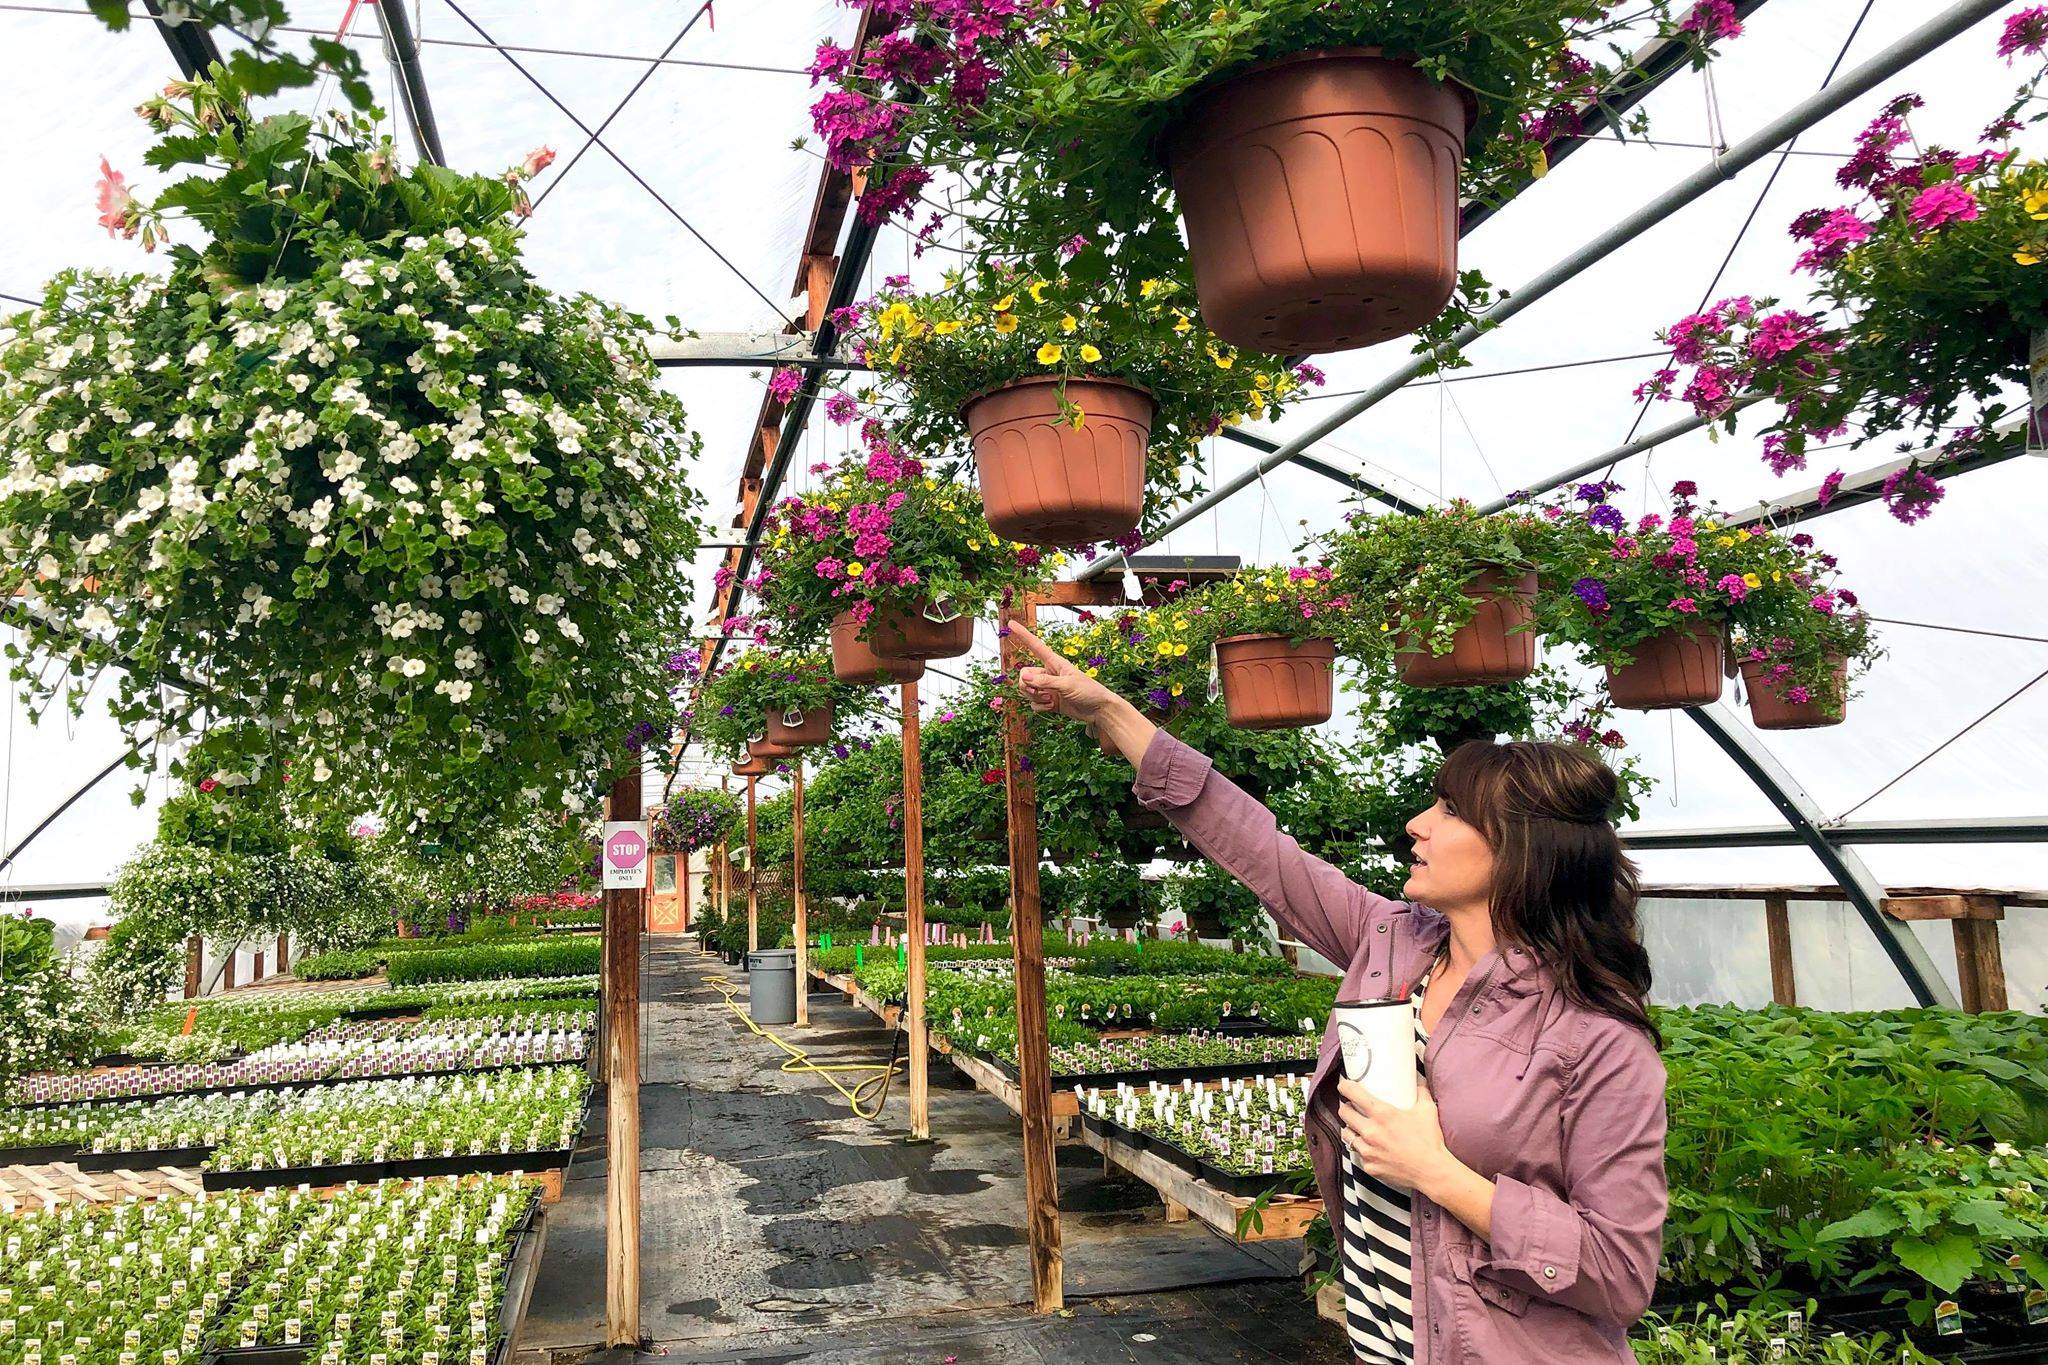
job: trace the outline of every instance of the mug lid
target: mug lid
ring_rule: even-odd
[[[1334,1010],[1349,1008],[1356,1009],[1389,1006],[1407,1006],[1411,1004],[1410,1000],[1403,998],[1376,998],[1365,999],[1338,999],[1333,1006]]]

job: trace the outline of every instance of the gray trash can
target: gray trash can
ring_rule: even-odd
[[[748,954],[747,965],[749,976],[749,1010],[754,1023],[761,1026],[794,1024],[796,1017],[795,949],[758,950]]]

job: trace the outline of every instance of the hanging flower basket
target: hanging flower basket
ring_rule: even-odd
[[[747,746],[750,757],[773,762],[791,757],[795,752],[794,748],[765,738],[749,740]]]
[[[1118,380],[1046,375],[1020,379],[973,398],[963,407],[988,522],[996,534],[1023,543],[1069,547],[1113,539],[1135,530],[1143,512],[1147,449],[1156,405],[1147,390]]]
[[[1195,95],[1191,109],[1164,139],[1165,159],[1181,206],[1203,319],[1216,334],[1241,347],[1292,355],[1359,348],[1411,332],[1440,313],[1456,288],[1460,169],[1474,109],[1470,97],[1373,48],[1302,52],[1225,78]]]
[[[946,619],[937,619],[927,603],[920,601],[908,607],[878,604],[868,624],[869,641],[876,653],[887,661],[921,661],[957,657],[965,654],[972,648],[974,617],[963,614]]]
[[[1439,655],[1413,646],[1416,642],[1404,634],[1394,657],[1400,682],[1412,687],[1462,687],[1504,684],[1523,680],[1535,670],[1535,634],[1528,628],[1533,619],[1539,577],[1532,571],[1511,575],[1498,568],[1485,569],[1469,581],[1462,592],[1476,604],[1476,615],[1454,634],[1449,652]]]
[[[1833,685],[1824,696],[1804,687],[1770,681],[1771,664],[1747,660],[1740,665],[1754,725],[1760,730],[1772,731],[1820,728],[1841,724],[1846,716],[1848,677],[1848,661],[1837,656],[1827,661]],[[1838,700],[1830,705],[1829,696]]]
[[[839,614],[833,621],[830,633],[832,664],[837,681],[853,684],[878,684],[913,682],[921,678],[925,671],[922,661],[897,657],[885,657],[877,652],[870,642],[861,638],[862,627],[850,610]]]
[[[801,711],[795,710],[780,713],[772,712],[767,717],[766,739],[771,743],[790,750],[826,743],[832,739],[833,707],[828,703]]]
[[[1632,662],[1607,666],[1608,692],[1615,705],[1632,710],[1653,710],[1712,704],[1721,696],[1724,676],[1725,632],[1721,623],[1701,621],[1660,633],[1628,648]]]
[[[773,759],[750,757],[732,765],[733,776],[744,777],[761,777],[772,775],[777,768]]]
[[[1228,722],[1237,728],[1255,730],[1296,728],[1328,722],[1333,712],[1335,644],[1331,639],[1292,640],[1280,635],[1255,634],[1224,637],[1215,644],[1216,657]]]

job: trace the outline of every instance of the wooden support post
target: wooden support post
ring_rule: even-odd
[[[200,996],[203,980],[204,939],[199,933],[193,933],[187,938],[184,989],[184,998],[191,999]]]
[[[1772,895],[1764,898],[1769,957],[1774,1003],[1789,1007],[1797,1003],[1796,988],[1787,897],[1780,895]]]
[[[2004,918],[2005,906],[1998,896],[1966,893],[1887,897],[1881,906],[1886,913],[1900,920],[1946,920],[1951,922],[1958,968],[1959,993],[1963,1010],[1974,1012],[2001,1011],[2008,1009],[2008,994],[1997,924]]]
[[[1012,908],[1017,1066],[1022,1129],[1028,1241],[1031,1250],[1034,1305],[1041,1314],[1063,1309],[1063,1264],[1054,1135],[1050,1111],[1050,1072],[1039,876],[1041,854],[1033,773],[1026,766],[1028,731],[1022,706],[1012,698],[1005,711],[1004,734]],[[1036,626],[1036,599],[1026,594],[1020,605],[1004,610],[1003,622]],[[1004,675],[1015,677],[1023,653],[1004,630],[1001,651]]]
[[[926,1010],[926,975],[925,870],[922,819],[922,781],[919,683],[911,680],[901,685],[903,811],[905,850],[906,1014],[908,1028],[910,1129],[913,1140],[929,1139],[929,1058]]]
[[[232,990],[236,984],[236,957],[239,952],[240,946],[239,942],[228,948],[223,971],[221,975],[221,990]]]
[[[288,930],[280,930],[277,940],[276,949],[276,959],[277,969],[281,974],[289,970],[289,953]]]
[[[748,925],[747,943],[750,954],[759,948],[758,897],[756,795],[756,778],[750,776],[747,780],[747,907]]]
[[[639,1298],[640,1294],[640,968],[644,890],[606,890],[603,952],[607,981],[605,1002],[607,1071],[606,1306],[608,1346],[636,1347],[640,1340]],[[641,775],[637,757],[629,772],[613,783],[609,817],[616,821],[639,820],[642,815]]]
[[[793,863],[792,867],[793,933],[795,956],[795,1026],[804,1027],[809,1025],[808,932],[806,897],[804,883],[805,861],[804,804],[804,760],[801,751],[793,755]]]

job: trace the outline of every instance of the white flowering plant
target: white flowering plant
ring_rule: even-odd
[[[86,993],[72,975],[67,957],[56,952],[52,922],[25,914],[0,916],[0,1094],[22,1073],[81,1063],[91,1054],[98,1040]]]
[[[685,470],[700,445],[646,353],[647,320],[586,296],[562,297],[536,284],[519,262],[523,185],[553,157],[543,148],[500,178],[397,166],[392,146],[364,116],[249,115],[242,92],[227,80],[175,85],[140,111],[163,131],[149,163],[192,172],[144,206],[110,170],[102,184],[102,225],[170,250],[167,276],[62,272],[0,345],[0,585],[27,637],[14,672],[41,699],[62,689],[75,709],[102,669],[119,673],[113,713],[136,742],[197,737],[169,760],[174,773],[233,786],[258,781],[290,759],[296,775],[412,827],[459,829],[508,804],[580,804],[626,756],[636,730],[669,708],[662,666],[689,621],[687,562],[701,535]]]

